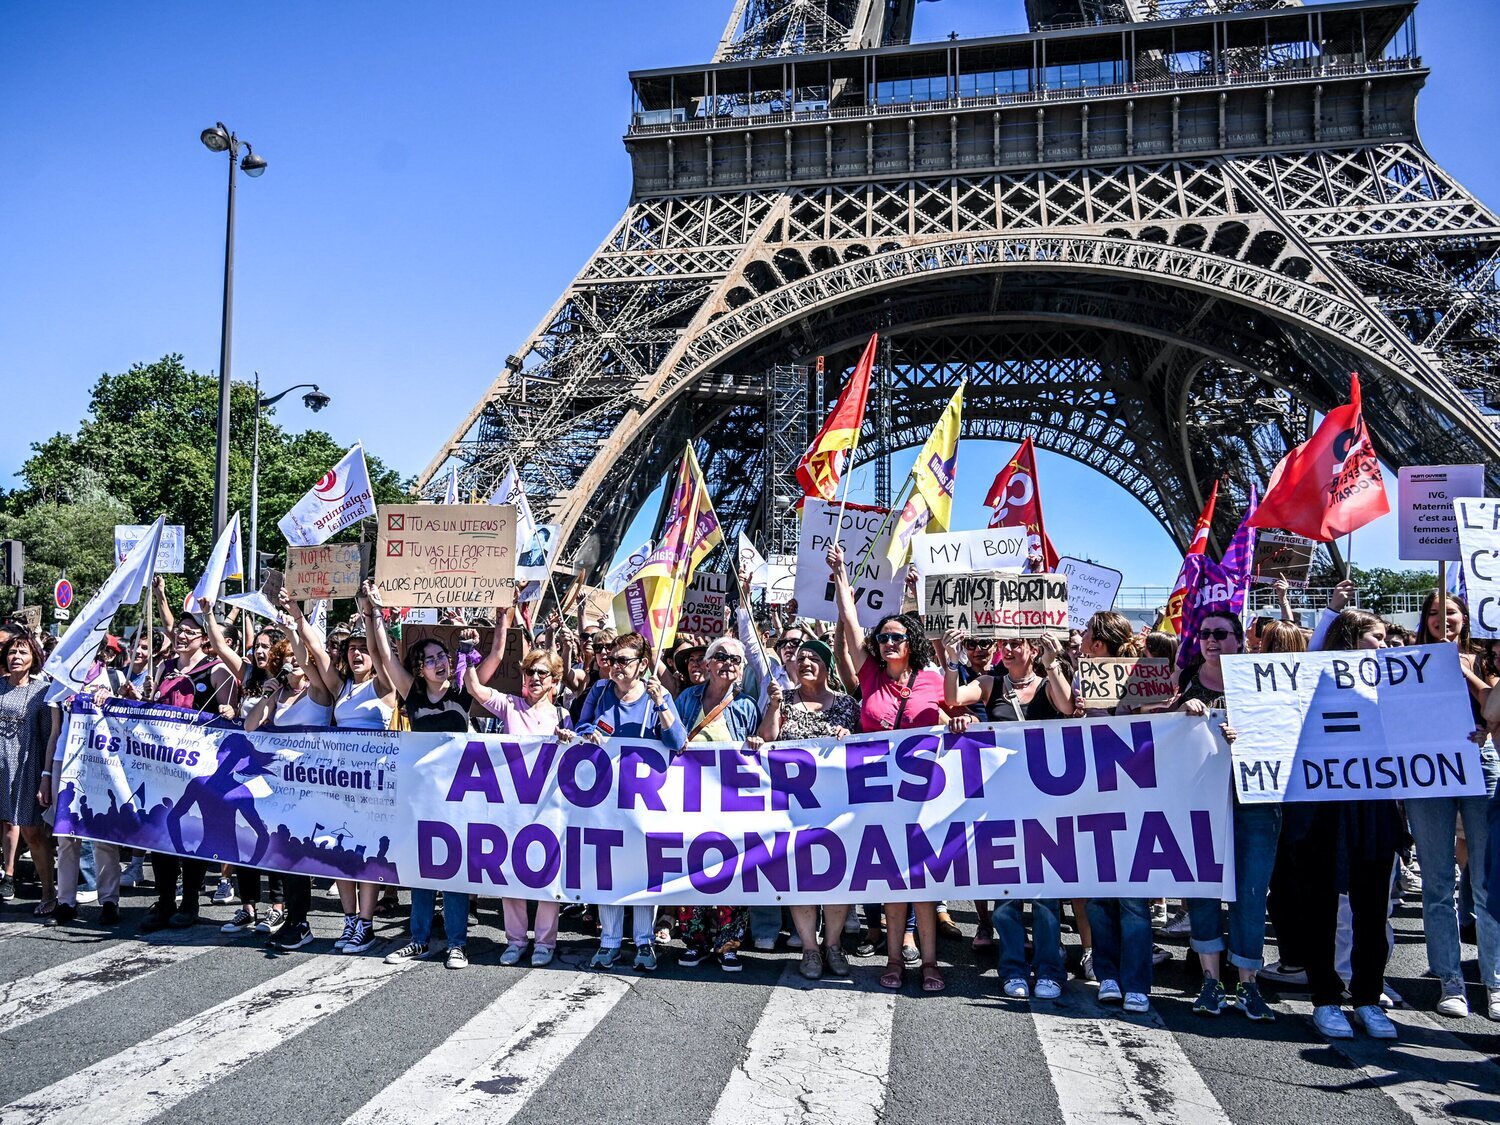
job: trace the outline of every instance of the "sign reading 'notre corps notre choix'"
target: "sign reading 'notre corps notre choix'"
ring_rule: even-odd
[[[386,606],[423,608],[508,606],[515,600],[516,512],[511,505],[401,505],[379,507],[375,578]]]

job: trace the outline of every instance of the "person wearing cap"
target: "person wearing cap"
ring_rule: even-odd
[[[815,637],[804,635],[789,662],[789,671],[796,677],[790,690],[785,691],[774,679],[768,683],[768,706],[759,728],[760,737],[769,742],[846,737],[859,724],[859,705],[850,695],[832,690],[828,682],[834,655],[830,646]],[[820,979],[825,969],[841,979],[850,976],[850,968],[840,943],[850,906],[846,904],[826,904],[822,906],[825,939],[820,947],[817,937],[818,905],[795,905],[790,908],[793,923],[803,951],[799,973],[808,980]]]

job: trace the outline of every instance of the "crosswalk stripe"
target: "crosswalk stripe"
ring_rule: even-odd
[[[153,944],[131,941],[116,942],[98,951],[26,977],[0,982],[0,1036],[40,1016],[51,1014],[95,997],[168,966],[184,962],[220,945],[206,937],[170,944]]]
[[[221,1077],[241,1067],[379,988],[410,965],[385,966],[378,956],[356,957],[316,955],[307,957],[301,964],[112,1056],[0,1108],[0,1119],[8,1125],[65,1125],[97,1122],[103,1106],[111,1125],[140,1125],[174,1106]]]
[[[1031,1014],[1066,1122],[1190,1123],[1227,1125],[1231,1121],[1157,1013],[1135,1016],[1108,1014],[1084,993],[1069,988],[1065,1000],[1052,1007],[1034,1001]]]
[[[873,980],[808,982],[790,965],[771,995],[711,1115],[711,1125],[764,1125],[797,1121],[822,1125],[873,1125],[882,1118],[889,1074],[895,994],[873,990]]]
[[[516,1115],[544,1082],[586,1038],[634,984],[633,978],[601,973],[581,972],[569,975],[533,969],[348,1119],[346,1125],[463,1121],[470,1125],[502,1125]]]
[[[0,923],[0,943],[17,937],[30,935],[32,936],[45,935],[49,932],[40,918],[32,918],[25,920]]]
[[[1398,1040],[1373,1040],[1355,1024],[1355,1038],[1343,1040],[1327,1039],[1329,1045],[1365,1073],[1372,1083],[1415,1122],[1449,1123],[1458,1118],[1500,1120],[1500,1068],[1487,1056],[1465,1042],[1428,1014],[1410,1010],[1392,1010],[1387,1013],[1398,1028]],[[1313,1005],[1308,1000],[1284,1000],[1279,1006],[1311,1020]]]

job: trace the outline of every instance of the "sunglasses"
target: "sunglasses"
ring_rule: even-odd
[[[990,640],[983,640],[969,639],[964,642],[965,649],[974,650],[989,648],[994,646],[995,642]]]
[[[621,665],[626,665],[631,664],[643,658],[639,655],[632,655],[616,654],[611,657],[605,657],[601,658],[606,664]]]
[[[733,667],[739,667],[744,662],[740,656],[732,654],[716,654],[712,659],[717,663]]]
[[[804,638],[800,636],[795,637],[786,637],[781,640],[778,647],[783,648],[792,647],[796,647],[800,645]]]
[[[901,645],[909,642],[909,637],[903,633],[900,634],[888,632],[882,632],[875,635],[874,640],[880,644]]]
[[[549,669],[536,668],[524,670],[523,675],[528,678],[546,679],[551,677],[551,673]]]
[[[1201,640],[1208,639],[1212,639],[1221,642],[1234,635],[1232,629],[1218,628],[1200,628],[1197,633],[1197,637]]]

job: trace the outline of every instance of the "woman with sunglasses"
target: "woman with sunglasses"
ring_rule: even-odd
[[[830,689],[829,674],[833,658],[831,647],[814,638],[804,638],[789,663],[798,678],[793,689],[785,692],[777,682],[768,685],[769,704],[759,726],[759,736],[767,742],[804,740],[818,738],[844,739],[859,723],[859,705],[851,696]],[[820,947],[817,936],[819,906],[797,905],[790,907],[794,927],[802,948],[801,975],[808,980],[820,979],[825,969],[841,979],[850,976],[850,968],[840,943],[850,907],[843,904],[823,904],[824,940]]]
[[[570,686],[575,696],[569,708],[576,730],[581,720],[584,703],[591,691],[601,683],[607,683],[611,678],[610,655],[617,641],[617,634],[612,629],[600,628],[585,636],[578,656],[584,667],[571,669],[572,680]]]
[[[915,614],[885,614],[868,633],[861,628],[842,545],[831,545],[825,555],[833,579],[839,640],[838,655],[840,672],[846,684],[858,683],[861,690],[860,724],[864,733],[938,726],[947,722],[942,665]],[[937,966],[937,902],[886,902],[885,908],[888,965],[879,982],[883,988],[900,989],[903,983],[903,921],[910,906],[915,916],[923,992],[943,992],[947,984]]]
[[[1275,1015],[1260,993],[1256,977],[1263,964],[1267,896],[1282,823],[1282,805],[1274,803],[1246,804],[1233,800],[1233,841],[1236,898],[1228,906],[1228,959],[1240,977],[1232,998],[1221,984],[1221,963],[1226,947],[1219,899],[1187,899],[1192,949],[1197,955],[1205,978],[1192,1011],[1204,1016],[1217,1016],[1227,1007],[1237,1007],[1252,1021],[1274,1021]],[[1193,668],[1169,710],[1202,717],[1225,707],[1222,657],[1242,652],[1244,635],[1241,617],[1226,610],[1211,610],[1201,620],[1196,633],[1201,661]],[[1234,741],[1234,730],[1226,723],[1222,728],[1226,741]]]
[[[658,679],[649,675],[649,647],[640,633],[628,632],[615,639],[612,651],[605,658],[610,677],[595,684],[583,701],[580,720],[575,729],[579,737],[600,746],[611,737],[653,740],[662,743],[669,752],[680,751],[688,740],[674,703]],[[625,906],[601,905],[598,909],[601,929],[600,947],[591,961],[591,967],[610,970],[619,962],[625,922]],[[633,966],[637,971],[648,972],[657,968],[654,924],[656,912],[653,905],[632,906],[631,917],[637,951]]]
[[[465,687],[476,702],[499,720],[502,734],[555,737],[560,743],[572,740],[571,717],[555,701],[562,670],[562,660],[554,651],[534,649],[523,658],[521,667],[522,695],[516,696],[488,688],[484,682],[498,668],[505,649],[506,635],[514,615],[514,608],[509,610],[496,630],[490,652],[479,666],[470,665],[465,672]],[[507,946],[500,959],[501,965],[518,966],[527,946],[529,900],[503,896],[502,905]],[[555,954],[560,906],[556,900],[536,900],[535,941],[530,961],[531,967],[543,967],[551,963]]]

